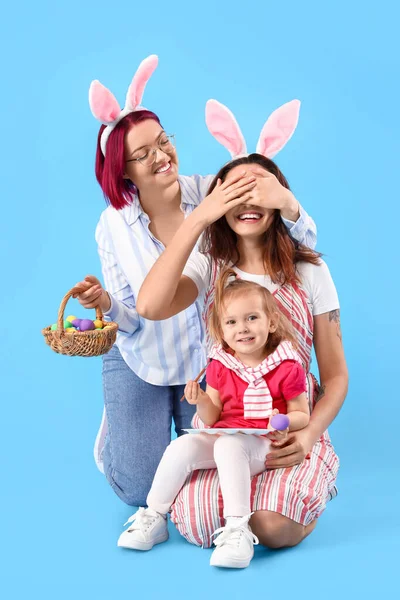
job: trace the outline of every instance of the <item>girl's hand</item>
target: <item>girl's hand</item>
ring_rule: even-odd
[[[201,388],[199,383],[195,381],[191,380],[185,385],[184,395],[188,403],[194,405],[198,404],[205,401],[208,397],[208,396]]]
[[[289,430],[289,428],[288,428],[284,430],[274,430],[267,434],[268,439],[272,442],[274,447],[280,447],[284,443],[288,436]]]
[[[250,195],[250,203],[255,206],[261,206],[267,209],[277,209],[281,211],[282,215],[289,220],[296,221],[299,217],[299,204],[292,192],[279,183],[278,179],[273,174],[263,170],[263,173],[257,173],[256,185]]]
[[[73,294],[73,297],[78,299],[79,303],[85,308],[90,309],[99,306],[103,313],[108,311],[111,305],[111,302],[108,293],[103,288],[99,280],[95,277],[89,274],[85,279],[74,286],[76,293]]]
[[[217,184],[213,191],[203,200],[193,213],[207,226],[211,224],[226,214],[232,208],[246,202],[250,199],[252,191],[255,187],[257,178],[253,175],[246,176],[245,170],[243,173],[233,178],[226,180],[223,184],[219,178]]]
[[[271,422],[271,418],[277,414],[279,414],[279,409],[273,409],[269,419],[269,422],[267,428],[270,429],[270,433],[266,435],[270,441],[274,442],[274,446],[280,446],[284,442],[287,437],[290,428],[283,430],[277,430],[272,427]]]
[[[311,438],[310,434],[305,427],[304,429],[290,433],[281,446],[277,445],[276,442],[271,442],[271,450],[267,455],[265,464],[268,469],[273,469],[291,467],[301,463],[305,459],[306,459],[311,451],[316,440]]]

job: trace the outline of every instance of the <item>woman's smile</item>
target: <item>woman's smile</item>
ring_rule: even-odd
[[[239,213],[235,218],[239,221],[245,223],[257,223],[262,219],[263,215],[261,212],[253,210],[246,210],[244,211]]]
[[[172,168],[172,164],[170,160],[169,161],[165,161],[159,166],[155,169],[154,173],[157,174],[167,174],[171,172]]]

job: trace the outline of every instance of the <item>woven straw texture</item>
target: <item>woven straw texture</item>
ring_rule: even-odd
[[[99,306],[96,309],[96,320],[102,321],[104,329],[85,331],[70,331],[64,328],[64,313],[67,302],[72,295],[79,292],[79,289],[73,288],[62,298],[58,313],[57,329],[51,332],[51,326],[45,327],[42,332],[46,342],[55,352],[70,356],[81,356],[86,357],[103,355],[107,353],[115,343],[118,327],[117,323],[104,321],[102,312]]]

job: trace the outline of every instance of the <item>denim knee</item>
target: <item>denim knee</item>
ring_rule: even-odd
[[[121,473],[114,469],[109,461],[108,462],[105,452],[104,461],[104,470],[106,478],[116,495],[126,504],[132,506],[145,506],[147,496],[151,483],[147,485],[138,480],[134,481],[128,475]]]

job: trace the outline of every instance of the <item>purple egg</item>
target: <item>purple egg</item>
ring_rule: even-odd
[[[273,428],[279,431],[282,431],[288,428],[289,424],[289,418],[287,415],[283,414],[276,414],[271,418],[270,423]]]
[[[77,328],[80,327],[80,322],[81,324],[82,319],[78,318],[72,321],[72,325]]]
[[[81,319],[79,327],[80,327],[80,331],[84,331],[93,330],[95,329],[95,326],[92,320],[88,319]]]

